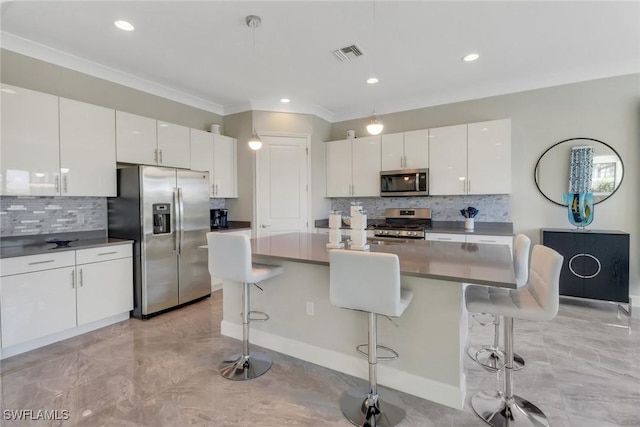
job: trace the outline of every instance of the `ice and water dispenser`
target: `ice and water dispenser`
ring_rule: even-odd
[[[167,203],[161,204],[152,204],[153,212],[153,234],[162,234],[171,233],[171,205]]]

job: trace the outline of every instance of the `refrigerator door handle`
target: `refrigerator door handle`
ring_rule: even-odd
[[[179,188],[173,188],[173,218],[174,216],[173,224],[174,228],[173,232],[174,238],[174,254],[179,254],[179,244],[180,222],[179,215],[180,211],[179,206],[180,202],[179,195]]]
[[[183,244],[184,226],[184,203],[183,192],[182,188],[178,188],[179,204],[179,228],[180,232],[178,249],[178,253],[180,256]]]

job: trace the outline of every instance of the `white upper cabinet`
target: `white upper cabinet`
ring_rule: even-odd
[[[190,133],[188,127],[162,121],[157,121],[157,157],[159,166],[163,166],[190,169]]]
[[[429,129],[430,167],[430,195],[489,194],[509,194],[511,190],[511,123],[510,119],[499,120]]]
[[[1,114],[0,191],[0,195],[28,195],[51,196],[60,194],[60,186],[58,97],[52,95],[3,84],[1,100]]]
[[[429,195],[453,195],[466,194],[467,164],[467,124],[429,129]]]
[[[214,197],[219,198],[237,198],[237,142],[235,138],[217,134],[213,134],[213,151],[214,173]]]
[[[404,132],[404,169],[420,169],[429,167],[429,130],[426,129]]]
[[[390,170],[409,169],[420,169],[429,167],[429,148],[428,129],[382,135],[382,159],[381,170],[386,171]]]
[[[188,127],[119,111],[116,111],[116,125],[117,161],[125,163],[153,165],[190,169],[190,133]]]
[[[468,124],[468,194],[511,194],[511,119],[506,119]]]
[[[394,133],[392,134],[384,134],[381,138],[381,149],[382,153],[381,164],[381,170],[384,171],[404,169],[404,133]]]
[[[190,129],[190,141],[191,169],[198,171],[208,171],[210,183],[209,190],[209,197],[211,198],[215,197],[214,164],[214,157],[213,134],[205,131],[194,129]]]
[[[117,161],[120,162],[136,164],[157,165],[158,163],[156,120],[120,111],[116,111],[116,132],[117,154]]]
[[[381,140],[380,136],[369,136],[352,140],[352,152],[353,196],[366,197],[376,197],[380,196],[380,181],[381,159]]]
[[[351,139],[326,142],[327,176],[327,182],[326,197],[346,197],[352,195],[352,154]]]
[[[61,175],[60,194],[64,196],[116,196],[116,182],[115,110],[63,98],[59,99],[60,124],[60,169]]]
[[[360,138],[327,142],[327,197],[376,197],[380,195],[379,187],[381,162],[381,139],[379,135]]]

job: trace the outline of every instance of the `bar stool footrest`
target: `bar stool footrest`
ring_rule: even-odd
[[[399,353],[396,351],[388,347],[380,345],[377,345],[376,348],[384,350],[389,352],[393,355],[389,356],[377,356],[377,360],[383,361],[396,360],[399,358]],[[368,344],[361,344],[356,347],[356,350],[361,354],[365,356],[369,356],[368,351],[362,350],[362,348],[368,348]]]
[[[469,357],[489,372],[495,373],[503,370],[506,364],[506,356],[504,352],[501,348],[496,348],[492,346],[484,346],[479,349],[470,345],[467,352]],[[514,352],[514,371],[518,371],[524,368],[525,362],[523,358]]]
[[[267,321],[271,318],[270,317],[266,312],[258,311],[249,311],[249,320],[252,321]],[[255,314],[259,316],[264,316],[262,317],[251,317],[252,314]]]

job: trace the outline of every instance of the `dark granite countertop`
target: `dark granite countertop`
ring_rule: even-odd
[[[474,226],[474,230],[465,230],[464,225],[464,221],[434,221],[432,223],[432,228],[426,231],[430,233],[474,234],[477,235],[513,236],[513,224],[504,222],[475,222]],[[315,228],[328,228],[328,219],[315,220],[314,224]],[[379,223],[383,223],[385,219],[367,219],[368,226]],[[349,229],[348,225],[341,228]]]
[[[106,231],[102,230],[101,231],[79,232],[52,234],[35,235],[3,238],[2,245],[0,248],[0,258],[8,258],[66,251],[113,245],[126,244],[132,244],[133,240],[110,238],[106,236]],[[70,240],[79,240],[70,242],[67,246],[59,247],[54,243],[46,243],[46,241],[51,239]]]
[[[246,229],[251,229],[251,222],[249,221],[228,221],[227,224],[228,226],[225,228],[211,228],[211,231],[216,232],[223,232],[236,231]]]

